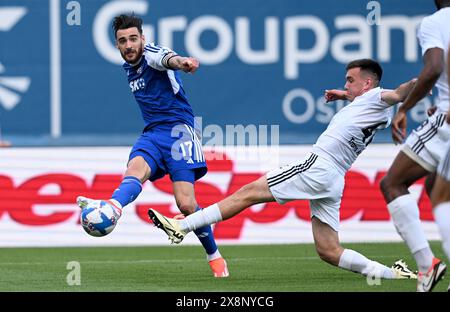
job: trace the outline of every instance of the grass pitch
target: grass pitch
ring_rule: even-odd
[[[0,291],[74,291],[95,292],[100,291],[119,292],[203,292],[207,291],[220,292],[348,292],[360,291],[369,292],[415,291],[415,280],[382,280],[380,285],[368,285],[366,277],[328,265],[319,259],[312,244],[296,244],[292,245],[220,246],[221,253],[228,261],[230,277],[226,279],[213,279],[201,246],[195,246],[86,248],[0,248]],[[413,269],[415,264],[404,243],[365,243],[363,244],[344,244],[344,247],[351,248],[362,253],[367,257],[390,266],[396,260],[403,257]],[[68,286],[67,277],[74,268],[67,265],[72,260],[80,263],[80,285]],[[431,242],[432,247],[438,257],[445,259],[439,242]],[[447,291],[448,279],[439,283],[433,291]]]

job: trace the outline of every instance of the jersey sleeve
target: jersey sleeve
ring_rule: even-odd
[[[378,106],[379,109],[385,109],[391,106],[391,105],[384,101],[382,97],[384,92],[391,92],[395,90],[389,89],[380,88]]]
[[[161,71],[165,71],[169,69],[171,69],[164,66],[165,63],[164,60],[169,54],[173,55],[177,54],[173,51],[171,49],[150,43],[151,44],[146,44],[144,48],[145,58],[147,62],[147,64],[153,68]]]
[[[391,105],[382,100],[382,93],[391,90],[380,88],[382,87],[378,87],[374,89],[370,92],[374,92],[371,96],[369,101],[368,102],[369,108],[377,111],[384,110]]]
[[[430,48],[439,48],[444,50],[444,46],[439,26],[437,22],[430,18],[424,18],[421,23],[418,33],[418,37],[422,50],[422,57]]]

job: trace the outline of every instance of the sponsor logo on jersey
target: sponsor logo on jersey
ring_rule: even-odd
[[[139,79],[134,80],[129,83],[130,88],[133,93],[144,88],[145,88],[145,80],[143,78],[139,78]]]

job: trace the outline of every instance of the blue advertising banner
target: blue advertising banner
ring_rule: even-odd
[[[191,1],[133,0],[1,0],[0,7],[0,124],[2,136],[11,139],[15,145],[56,144],[94,144],[99,145],[132,144],[144,126],[137,105],[129,88],[111,26],[112,19],[119,14],[133,12],[143,18],[146,41],[169,47],[182,55],[190,55],[199,59],[201,66],[194,75],[182,74],[184,85],[195,114],[201,118],[202,129],[212,125],[225,130],[228,125],[252,126],[269,131],[277,126],[281,143],[312,143],[325,128],[335,112],[346,104],[342,101],[326,104],[322,93],[329,88],[343,88],[346,62],[359,58],[375,58],[384,68],[383,87],[392,88],[418,75],[421,67],[421,54],[416,37],[416,29],[423,17],[434,12],[434,2],[430,0],[336,1],[264,0],[195,0]],[[432,104],[432,98],[427,98],[411,111],[409,127],[415,127],[424,119],[426,108]],[[376,142],[390,142],[389,130],[377,134]]]

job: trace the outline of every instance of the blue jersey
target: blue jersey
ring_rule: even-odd
[[[170,49],[151,44],[147,44],[144,48],[143,56],[137,65],[133,66],[125,62],[123,66],[127,74],[129,85],[140,108],[145,124],[145,129],[147,130],[159,125],[173,125],[182,123],[194,127],[194,115],[191,107],[188,101],[180,79],[177,72],[166,68],[162,64],[163,57],[172,52]]]

